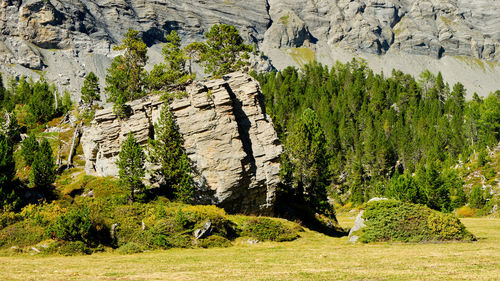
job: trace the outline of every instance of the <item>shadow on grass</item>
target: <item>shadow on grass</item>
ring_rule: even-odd
[[[348,235],[349,230],[341,227],[338,223],[336,217],[327,217],[323,215],[318,215],[303,202],[297,198],[293,198],[289,196],[282,196],[284,195],[278,197],[276,201],[275,214],[280,217],[290,220],[298,221],[302,225],[314,231],[316,231],[332,237],[342,237]],[[322,219],[317,218],[322,216]]]

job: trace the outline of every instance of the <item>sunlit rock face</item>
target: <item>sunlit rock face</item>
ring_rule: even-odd
[[[92,71],[104,82],[105,71],[117,53],[111,48],[121,41],[128,29],[136,29],[150,48],[149,55],[152,64],[161,61],[161,44],[166,33],[176,29],[185,43],[200,41],[212,25],[222,23],[236,26],[246,41],[267,55],[275,67],[281,69],[289,65],[301,66],[295,57],[286,54],[295,48],[309,48],[318,61],[328,64],[349,60],[353,57],[360,57],[367,60],[371,68],[388,73],[394,68],[416,75],[427,68],[433,72],[442,71],[445,79],[451,83],[462,82],[471,94],[476,91],[483,96],[498,89],[497,77],[500,73],[500,2],[495,0],[341,0],[337,1],[323,0],[182,0],[143,1],[131,0],[4,0],[0,3],[0,71],[4,73],[4,77],[24,75],[37,77],[42,69],[47,78],[61,88],[69,90],[75,100],[79,99],[79,90],[85,75]],[[269,69],[268,63],[259,69]]]
[[[271,120],[265,111],[259,85],[253,78],[243,73],[233,73],[216,80],[197,81],[187,87],[187,96],[173,101],[170,105],[184,139],[184,146],[194,169],[194,178],[198,189],[197,194],[201,203],[215,204],[224,208],[228,211],[257,214],[272,214],[276,188],[279,182],[279,157],[282,150]],[[118,169],[116,165],[121,144],[130,131],[140,144],[146,145],[148,138],[154,137],[154,125],[164,104],[157,95],[128,103],[133,113],[129,118],[120,121],[110,107],[96,112],[95,118],[90,127],[85,128],[82,138],[82,144],[85,156],[87,173],[102,176],[118,176]]]

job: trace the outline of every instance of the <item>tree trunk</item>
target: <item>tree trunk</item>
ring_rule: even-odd
[[[75,149],[76,141],[76,139],[80,137],[81,131],[81,126],[82,122],[80,122],[75,129],[73,136],[72,142],[71,144],[67,162],[67,168],[73,167],[72,166],[72,161],[73,153]]]

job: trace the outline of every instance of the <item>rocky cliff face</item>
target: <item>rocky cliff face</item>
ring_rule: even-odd
[[[146,44],[152,47],[150,54],[153,63],[161,58],[158,44],[163,40],[165,33],[176,29],[186,43],[203,39],[203,33],[216,23],[234,24],[249,43],[256,44],[269,55],[274,65],[281,68],[301,60],[296,58],[293,49],[300,47],[309,48],[315,58],[329,64],[354,57],[362,57],[368,60],[371,67],[388,72],[395,66],[415,75],[427,68],[433,71],[454,72],[448,77],[451,83],[460,80],[472,91],[477,91],[483,95],[499,87],[496,77],[500,74],[500,2],[495,0],[415,0],[257,0],[253,1],[229,0],[138,1],[130,0],[2,0],[0,6],[0,70],[11,75],[28,74],[37,76],[33,70],[45,70],[48,78],[73,91],[76,99],[84,75],[92,70],[103,78],[112,57],[116,55],[110,47],[120,41],[129,28],[140,30]],[[485,75],[473,75],[482,71]]]
[[[361,0],[353,1],[349,0],[329,1],[325,0],[311,1],[294,1],[270,0],[270,13],[273,23],[266,35],[269,43],[279,47],[284,45],[292,47],[299,46],[307,42],[325,42],[331,45],[338,45],[346,49],[377,54],[384,54],[392,48],[406,53],[432,56],[438,58],[447,55],[453,56],[461,55],[490,60],[499,60],[498,53],[500,46],[500,3],[496,1],[481,0],[477,1],[451,0]]]
[[[276,186],[279,182],[279,158],[281,147],[270,118],[266,115],[258,83],[245,73],[233,73],[222,79],[196,82],[187,88],[187,97],[174,100],[170,105],[185,141],[184,145],[195,171],[195,179],[202,203],[211,203],[224,207],[227,211],[260,214],[270,214],[274,203]],[[121,143],[131,131],[139,143],[145,144],[149,138],[154,136],[154,124],[164,103],[157,97],[149,97],[129,103],[133,113],[127,120],[118,120],[111,107],[97,112],[91,126],[85,129],[82,138],[82,143],[86,160],[86,172],[90,174],[117,176],[118,170],[115,163],[117,159]]]

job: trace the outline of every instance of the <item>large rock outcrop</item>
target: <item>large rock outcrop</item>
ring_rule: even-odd
[[[197,81],[187,88],[187,97],[174,100],[170,105],[185,141],[184,146],[194,168],[195,180],[202,203],[216,204],[231,212],[239,212],[261,214],[268,214],[272,213],[275,196],[275,190],[279,182],[279,158],[281,147],[271,120],[266,114],[258,83],[247,74],[234,73],[217,80]],[[117,176],[118,170],[115,163],[117,159],[121,143],[131,131],[139,143],[145,144],[150,137],[154,137],[154,124],[164,103],[156,95],[139,100],[129,103],[133,113],[127,120],[119,120],[110,108],[97,111],[92,126],[85,128],[82,138],[82,143],[86,160],[86,172],[102,176]]]

